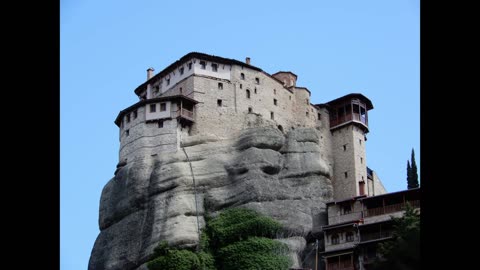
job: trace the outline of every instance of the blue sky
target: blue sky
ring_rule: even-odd
[[[297,86],[305,86],[312,92],[311,103],[323,103],[352,92],[362,93],[372,100],[375,108],[369,112],[369,131],[367,145],[367,165],[377,172],[389,192],[406,189],[406,163],[413,147],[416,152],[416,162],[420,166],[420,30],[419,0],[382,0],[250,1],[187,1],[61,0],[60,37],[61,44],[60,57],[61,141],[60,264],[62,270],[87,269],[89,256],[98,232],[98,210],[102,188],[113,175],[118,159],[118,129],[113,122],[119,111],[139,100],[132,91],[146,79],[146,68],[153,67],[158,72],[187,53],[195,51],[243,61],[249,55],[252,64],[271,74],[281,70],[289,70],[298,75]]]

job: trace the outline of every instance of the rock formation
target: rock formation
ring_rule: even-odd
[[[288,244],[292,252],[291,256],[297,266],[300,260],[299,256],[305,247],[305,236],[325,224],[321,217],[325,209],[325,202],[334,199],[331,180],[332,171],[330,158],[321,154],[325,151],[319,142],[320,132],[313,128],[298,128],[283,132],[274,127],[257,126],[247,128],[237,138],[219,138],[213,135],[202,134],[181,138],[181,147],[176,153],[161,153],[120,164],[113,178],[106,184],[101,194],[99,225],[101,231],[95,242],[89,263],[88,270],[116,270],[147,269],[145,263],[160,241],[167,240],[169,244],[182,247],[195,246],[198,242],[198,227],[203,228],[205,224],[204,215],[217,213],[223,209],[231,207],[244,207],[256,210],[281,222],[285,227],[285,234],[281,241]],[[192,171],[196,182],[196,197],[194,190]]]

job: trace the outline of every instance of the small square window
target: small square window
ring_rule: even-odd
[[[240,89],[242,89],[242,84],[240,84]]]
[[[125,132],[126,136],[129,136],[129,130],[128,128]]]
[[[130,121],[130,114],[127,114],[126,117],[126,122],[129,123]]]
[[[217,101],[217,106],[221,107],[222,105],[222,101],[223,100],[219,99]]]
[[[257,94],[257,88],[254,88],[254,93]]]
[[[345,179],[346,178],[348,178],[348,172],[344,172]]]
[[[321,120],[321,114],[319,112],[317,115],[318,120]]]
[[[184,73],[184,67],[182,67],[178,70],[180,71],[180,75],[183,75]]]
[[[270,115],[272,120],[274,120],[274,112],[270,112],[272,113]]]
[[[244,72],[243,74],[242,72],[240,76],[241,80],[245,80],[245,77]]]
[[[252,113],[253,111],[252,107],[249,107],[248,110],[249,113]]]
[[[204,61],[200,61],[201,69],[206,69],[206,62]]]
[[[133,119],[136,119],[137,117],[137,110],[133,111]]]
[[[160,103],[160,110],[161,112],[166,111],[166,103]]]
[[[277,99],[273,99],[273,102],[276,107],[277,105]]]
[[[347,147],[346,143],[344,146],[343,144],[343,150],[346,151]]]
[[[156,112],[156,104],[150,104],[150,112]]]
[[[170,79],[166,79],[166,82],[167,86],[170,85]]]
[[[164,121],[163,120],[159,120],[158,123],[158,128],[163,128],[164,126]]]
[[[191,70],[192,66],[192,63],[188,63],[188,70]]]
[[[351,213],[351,206],[352,205],[348,204],[344,206],[343,207],[343,214],[347,214]]]
[[[255,79],[256,84],[260,84],[260,80],[257,76]]]
[[[212,71],[217,72],[218,68],[218,65],[217,64],[213,64],[212,62],[211,67],[212,65]]]
[[[219,90],[223,90],[223,83],[218,83],[218,88]]]

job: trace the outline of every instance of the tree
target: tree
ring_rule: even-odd
[[[414,154],[414,150],[412,147],[411,160],[411,167],[409,161],[407,161],[407,188],[409,189],[414,188],[418,188],[419,186],[418,177],[417,166],[415,160]]]
[[[411,169],[410,162],[411,161],[407,160],[407,188],[409,189],[411,188],[412,180]]]
[[[372,270],[381,270],[385,269],[392,270],[413,270],[420,269],[420,252],[419,248],[420,244],[420,217],[413,207],[411,207],[407,202],[407,205],[404,216],[400,218],[392,218],[394,225],[394,231],[391,240],[379,244],[378,252],[382,255],[382,259],[378,259],[374,264]]]

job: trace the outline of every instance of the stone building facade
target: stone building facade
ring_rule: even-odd
[[[326,159],[333,178],[334,199],[338,200],[363,195],[378,195],[386,192],[375,173],[367,167],[365,145],[368,128],[368,110],[374,109],[371,101],[361,94],[350,94],[323,104],[312,104],[310,99],[311,93],[307,88],[296,86],[297,75],[289,71],[281,71],[271,75],[261,69],[250,64],[250,57],[245,62],[194,52],[184,56],[155,75],[152,67],[147,70],[147,80],[134,91],[140,101],[118,113],[115,123],[120,128],[119,133],[120,140],[119,165],[150,155],[162,155],[179,151],[184,141],[191,136],[201,136],[223,140],[235,138],[255,121],[262,118],[262,125],[275,127],[285,134],[296,128],[314,128],[318,134],[322,158]]]

